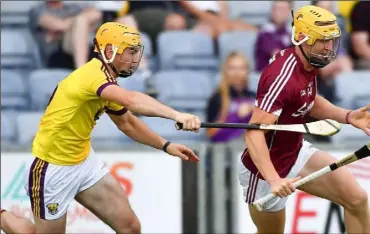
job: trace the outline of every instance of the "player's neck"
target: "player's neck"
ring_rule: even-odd
[[[303,65],[305,70],[310,71],[314,69],[314,67],[310,64],[302,53],[302,52],[297,45],[296,47],[295,45],[295,51],[296,53]]]

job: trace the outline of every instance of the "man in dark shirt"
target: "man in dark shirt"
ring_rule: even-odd
[[[350,44],[350,53],[352,57],[356,60],[356,68],[365,68],[370,69],[370,1],[359,1],[354,7],[350,17],[352,26],[352,30]]]

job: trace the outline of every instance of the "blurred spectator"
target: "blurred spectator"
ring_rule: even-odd
[[[354,1],[335,1],[337,2],[338,10],[339,13],[341,17],[342,16],[345,22],[345,28],[347,32],[350,32],[351,30],[350,15],[354,6],[355,6],[358,1],[358,0]]]
[[[103,22],[110,22],[114,21],[120,16],[126,15],[129,9],[129,1],[94,1],[94,7],[98,9],[102,12],[103,16]],[[129,25],[129,22],[125,24]],[[131,23],[130,26],[132,26]]]
[[[161,31],[168,30],[181,30],[186,28],[186,23],[185,18],[181,15],[174,12],[173,1],[129,1],[129,5],[126,13],[126,7],[125,5],[119,13],[118,22],[130,25],[130,26],[138,28],[139,30],[148,34],[153,42],[155,41],[158,35]],[[155,43],[152,45],[155,46]]]
[[[350,51],[351,55],[354,59],[356,68],[363,69],[370,69],[370,1],[359,1],[354,7],[352,11],[350,19],[351,19],[351,26],[352,30],[351,35]]]
[[[292,1],[275,1],[272,6],[270,20],[270,22],[262,26],[257,38],[255,50],[256,70],[260,72],[268,65],[271,57],[278,52],[292,45],[291,40],[291,15]]]
[[[344,43],[346,35],[345,31],[345,27],[344,23],[341,23],[342,19],[339,17],[338,18],[337,17],[338,23],[341,27],[342,34],[341,37],[341,42],[339,46],[338,53],[338,54],[335,60],[333,61],[328,65],[326,67],[319,70],[319,76],[324,80],[330,80],[336,77],[339,73],[351,71],[353,70],[353,66],[351,58],[348,55],[344,47],[345,43]],[[331,1],[313,1],[312,4],[328,10],[332,12],[334,11],[333,2]]]
[[[251,30],[256,31],[257,27],[239,20],[231,20],[229,16],[227,1],[189,1],[181,0],[180,4],[187,15],[187,22],[188,28],[191,28],[197,31],[203,32],[208,34],[215,38],[222,33],[226,31],[241,30]]]
[[[35,37],[39,45],[41,53],[46,62],[46,66],[50,68],[54,67],[67,68],[71,69],[80,67],[88,61],[90,49],[89,42],[90,32],[94,31],[102,16],[101,12],[94,8],[86,7],[82,7],[81,5],[72,3],[66,4],[62,1],[45,1],[32,8],[30,12],[30,23],[31,31]]]
[[[250,119],[254,104],[255,97],[255,93],[248,90],[248,63],[245,57],[241,54],[237,52],[233,52],[228,55],[222,69],[222,76],[220,85],[216,91],[209,100],[206,112],[207,117],[207,121],[221,123],[227,122],[240,123],[247,123]],[[244,133],[244,129],[207,129],[207,134],[212,142],[225,142],[239,137]]]

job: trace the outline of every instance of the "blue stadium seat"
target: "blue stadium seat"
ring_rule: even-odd
[[[234,51],[238,51],[244,54],[248,60],[251,72],[255,69],[254,49],[257,36],[257,32],[247,31],[233,31],[229,32],[225,32],[219,36],[218,43],[220,54],[221,62],[223,63],[228,55],[230,53]]]
[[[1,44],[1,62],[2,68],[30,69],[40,68],[42,65],[41,58],[36,44],[29,31],[25,30],[1,29],[1,37],[2,35]]]
[[[252,72],[249,74],[249,78],[248,80],[249,84],[248,85],[250,90],[256,93],[257,93],[257,91],[259,80],[261,76],[261,73],[257,72]]]
[[[145,123],[155,132],[166,139],[171,141],[185,143],[200,143],[198,142],[205,139],[205,132],[203,128],[199,133],[183,131],[180,131],[176,130],[174,121],[166,119],[153,117],[141,117],[144,123]]]
[[[135,74],[127,78],[118,78],[117,81],[120,86],[128,90],[134,91],[145,92],[146,87],[145,86],[145,78],[143,77],[141,72],[137,71]]]
[[[154,84],[158,91],[159,95],[158,99],[164,103],[168,105],[181,110],[196,111],[202,110],[205,108],[207,101],[213,90],[212,81],[214,76],[213,73],[204,71],[180,70],[174,70],[172,71],[161,71],[155,74],[154,80]]]
[[[354,71],[352,72],[348,72],[339,74],[335,81],[336,81],[336,88],[338,97],[340,100],[339,105],[346,108],[354,109],[364,105],[370,103],[370,95],[369,91],[370,83],[370,71]]]
[[[16,127],[16,122],[15,120],[16,112],[2,111],[1,112],[1,142],[4,143],[10,143],[15,141],[16,139],[17,134]]]
[[[141,39],[144,46],[144,56],[147,60],[148,58],[148,65],[151,70],[157,70],[157,61],[155,55],[154,57],[152,41],[151,40],[147,34],[143,32],[141,32]]]
[[[122,145],[122,143],[132,143],[133,141],[117,128],[113,121],[109,118],[108,114],[103,114],[97,121],[93,131],[92,134],[92,144],[105,145]]]
[[[22,145],[27,145],[31,144],[34,138],[34,137],[38,130],[40,121],[42,117],[43,113],[41,112],[22,112],[24,113],[19,113],[18,117],[16,119],[17,131],[17,135],[18,137],[17,142]]]
[[[340,132],[335,135],[331,137],[333,143],[339,146],[352,145],[359,145],[365,144],[369,142],[369,136],[366,135],[363,131],[356,128],[350,125],[342,125],[342,128]]]
[[[31,8],[38,4],[38,1],[24,1],[20,3],[22,4],[14,4],[14,2],[10,1],[1,1],[1,24],[2,28],[7,27],[16,28],[14,27],[22,28],[26,28],[28,23],[28,14]]]
[[[58,83],[69,75],[71,71],[62,69],[39,69],[41,70],[36,70],[31,73],[29,77],[29,85],[30,83],[29,89],[31,100],[31,105],[32,109],[37,110],[43,110],[47,105],[52,94]]]
[[[218,61],[214,54],[214,50],[212,38],[204,34],[190,31],[169,31],[167,32],[162,32],[159,36],[157,41],[158,45],[158,53],[160,65],[160,69],[166,69],[166,70],[182,68],[203,69],[208,69],[212,70],[217,69]]]
[[[1,71],[1,105],[2,109],[23,109],[27,107],[28,103],[26,97],[27,92],[26,89],[26,85],[20,74],[14,71],[3,69]]]

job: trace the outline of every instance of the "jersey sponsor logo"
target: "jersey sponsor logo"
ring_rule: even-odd
[[[314,102],[311,102],[307,107],[307,102],[305,102],[303,106],[299,108],[296,112],[291,115],[294,117],[303,117],[313,108]]]
[[[308,96],[311,96],[313,92],[313,82],[310,82],[308,88]]]
[[[47,209],[48,209],[48,213],[52,215],[55,215],[58,211],[59,203],[50,203],[46,205]]]

